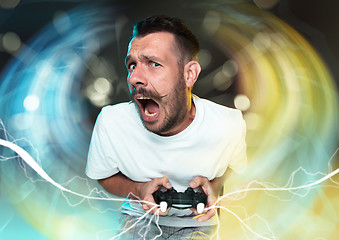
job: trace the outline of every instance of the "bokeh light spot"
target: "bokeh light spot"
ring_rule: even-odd
[[[244,115],[244,119],[246,122],[246,128],[249,130],[257,130],[259,129],[262,122],[263,122],[262,117],[258,114],[253,112],[249,112]],[[251,144],[251,142],[248,142],[248,144]]]
[[[206,49],[201,49],[199,53],[199,62],[201,66],[202,69],[206,68],[210,63],[212,59],[212,55],[211,55],[210,51],[209,51]]]
[[[11,119],[11,123],[13,127],[13,128],[20,131],[28,129],[32,126],[32,118],[26,113],[17,113],[19,114],[15,114]]]
[[[0,0],[0,7],[9,9],[14,8],[20,3],[20,0]]]
[[[279,1],[280,0],[253,0],[253,1],[259,8],[264,9],[269,9],[274,7]]]
[[[108,104],[110,100],[109,95],[113,90],[113,87],[111,83],[105,78],[100,77],[96,79],[93,83],[88,86],[86,90],[86,94],[90,101],[96,106],[100,107]]]
[[[31,111],[36,111],[38,108],[40,104],[40,99],[35,95],[30,95],[26,97],[23,104],[26,110]]]
[[[229,60],[227,61],[223,64],[222,71],[225,76],[230,77],[234,77],[238,72],[238,64],[233,60]]]
[[[12,32],[7,32],[7,33],[3,35],[2,40],[3,47],[6,51],[10,52],[14,52],[18,50],[21,46],[21,42],[20,38],[16,33]]]
[[[242,111],[245,111],[249,109],[250,107],[250,102],[249,98],[246,95],[240,94],[236,96],[234,100],[234,104],[236,108]]]
[[[54,14],[53,24],[56,30],[61,34],[67,32],[71,27],[71,22],[69,17],[66,13],[62,11],[59,11]]]
[[[213,85],[215,88],[216,89],[220,91],[224,91],[228,89],[232,84],[232,79],[225,75],[223,71],[218,71],[220,72],[217,72],[213,79]]]
[[[105,78],[99,78],[97,79],[96,79],[94,83],[94,87],[97,92],[101,94],[107,95],[111,92],[112,86],[110,82]]]
[[[208,11],[205,16],[202,23],[203,27],[206,31],[208,33],[211,35],[215,34],[219,28],[221,23],[220,13],[213,11]]]
[[[271,37],[266,33],[258,32],[260,33],[256,34],[253,40],[253,44],[255,48],[256,48],[260,51],[264,52],[269,48],[271,47]]]

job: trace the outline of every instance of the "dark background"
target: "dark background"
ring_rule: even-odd
[[[339,2],[336,0],[328,0],[324,1],[314,0],[281,0],[272,8],[267,10],[282,19],[293,27],[305,37],[319,53],[330,69],[338,84],[339,69],[338,71],[339,48],[338,44],[339,40],[339,34],[338,30],[339,16],[338,12],[339,8]],[[44,1],[22,0],[15,8],[11,9],[0,8],[0,35],[9,31],[17,33],[19,35],[22,42],[26,42],[36,33],[53,19],[54,14],[58,11],[67,11],[87,1],[71,1]],[[137,20],[138,14],[138,3],[141,7],[146,3],[143,1],[112,1],[107,4],[119,6],[119,12],[124,12]],[[12,56],[4,51],[0,51],[0,72],[4,68]],[[147,7],[151,12],[152,1],[148,1]],[[135,13],[130,9],[136,9]]]

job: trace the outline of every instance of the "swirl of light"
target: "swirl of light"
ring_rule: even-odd
[[[258,184],[266,186],[300,186],[311,182],[330,172],[336,156],[331,156],[336,152],[338,133],[338,102],[335,84],[324,63],[309,43],[296,31],[278,18],[247,4],[235,4],[231,7],[220,4],[207,10],[205,18],[206,26],[223,51],[235,61],[239,70],[236,83],[240,92],[249,98],[251,105],[245,116],[248,129],[247,143],[250,162],[246,174],[239,176],[247,181],[251,178],[255,180],[251,186]],[[224,203],[233,210],[237,209],[238,216],[268,239],[309,239],[315,236],[327,238],[335,235],[338,222],[338,198],[329,199],[339,185],[335,181],[330,189],[318,186],[317,190],[294,191],[282,191],[278,193],[249,193],[245,196],[238,196],[236,202],[231,201]],[[234,218],[228,214],[223,223],[223,227],[222,235],[226,239],[240,239],[255,237],[249,233],[240,236],[242,226],[234,224]],[[225,183],[226,188],[231,189],[238,181]]]
[[[112,12],[104,9],[86,6],[78,8],[68,13],[63,13],[47,26],[16,54],[15,58],[7,68],[2,76],[0,91],[0,114],[3,125],[1,136],[22,146],[33,156],[52,178],[59,182],[70,186],[78,192],[89,194],[91,190],[84,178],[84,173],[91,131],[89,116],[81,86],[83,77],[87,69],[86,64],[91,56],[95,55],[100,48],[112,39],[106,33],[114,31],[114,25],[105,23]],[[83,205],[73,208],[79,204],[82,199],[69,196],[62,197],[59,191],[47,185],[39,185],[41,178],[21,161],[5,161],[14,158],[7,150],[1,150],[1,178],[0,185],[2,194],[20,215],[27,219],[28,223],[50,239],[95,239],[97,231],[91,231],[97,227],[116,225],[118,218],[111,214],[108,219],[94,219],[90,212],[91,205],[84,208]],[[27,232],[25,237],[34,239],[35,231]],[[109,204],[114,207],[114,202]],[[77,213],[82,216],[77,218]]]
[[[225,90],[233,83],[240,94],[235,100],[240,101],[248,128],[247,140],[249,164],[244,174],[230,176],[225,184],[224,192],[231,192],[238,188],[255,187],[294,187],[313,182],[330,172],[336,156],[331,158],[337,147],[338,127],[338,102],[334,81],[319,56],[304,38],[290,26],[268,13],[242,1],[231,1],[226,2],[216,1],[198,1],[193,4],[181,4],[186,11],[196,10],[204,15],[192,19],[195,24],[202,24],[198,36],[209,40],[209,44],[214,45],[229,59],[211,81],[198,81],[197,86]],[[74,10],[64,15],[41,31],[30,43],[22,47],[2,76],[0,90],[0,116],[5,128],[0,132],[1,137],[18,143],[33,156],[52,179],[84,194],[95,194],[83,178],[87,151],[91,130],[87,121],[89,114],[80,87],[88,59],[99,50],[106,41],[112,41],[114,25],[106,23],[110,13],[106,9],[86,7]],[[221,201],[221,207],[226,207],[227,211],[221,211],[220,216],[221,221],[220,234],[221,239],[251,239],[260,236],[270,239],[292,239],[331,238],[338,235],[338,195],[337,182],[328,182],[331,187],[319,186],[296,191],[252,192],[229,197]],[[40,233],[51,239],[109,239],[115,236],[118,225],[119,204],[86,202],[81,199],[63,194],[44,182],[20,160],[14,161],[15,156],[3,149],[1,153],[1,192],[21,216]],[[100,82],[106,83],[101,77]],[[246,224],[246,229],[240,220]],[[255,235],[247,229],[252,229]]]

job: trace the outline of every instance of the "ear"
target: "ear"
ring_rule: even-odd
[[[193,86],[198,78],[199,74],[200,74],[201,70],[200,64],[196,61],[191,61],[187,63],[184,68],[184,74],[186,85],[186,86],[190,88],[193,87]]]

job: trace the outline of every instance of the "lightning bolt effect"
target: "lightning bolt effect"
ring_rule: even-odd
[[[276,239],[276,237],[271,229],[269,229],[269,236],[267,237],[258,233],[249,226],[247,222],[251,220],[249,219],[243,220],[235,213],[228,208],[219,205],[223,199],[228,198],[232,195],[238,195],[242,193],[247,194],[241,198],[245,198],[248,193],[252,191],[288,191],[290,192],[302,189],[309,189],[317,186],[330,178],[337,188],[339,188],[339,183],[332,180],[332,177],[339,173],[339,168],[334,171],[326,175],[320,179],[314,182],[305,185],[293,187],[266,187],[262,184],[263,186],[259,188],[249,187],[236,191],[228,193],[220,197],[213,206],[206,208],[206,210],[219,208],[228,212],[232,214],[246,229],[257,237],[261,239]],[[93,197],[89,195],[84,195],[70,190],[57,183],[52,179],[49,176],[41,167],[25,150],[13,143],[2,139],[0,139],[0,145],[9,148],[19,155],[23,160],[27,164],[37,173],[45,180],[62,191],[67,192],[85,199],[115,201],[121,202],[124,201],[123,199],[106,197]],[[158,209],[156,214],[151,216],[150,218],[145,217],[158,205],[154,205],[151,209],[147,211],[144,215],[140,217],[126,229],[119,234],[110,239],[116,239],[127,232],[140,222],[144,222],[145,227],[141,229],[139,233],[140,237],[146,239],[149,225],[154,221],[156,223],[158,222],[159,214],[158,216],[160,210]],[[219,240],[219,230],[220,226],[219,225],[215,234],[210,237],[215,237]],[[158,225],[159,231],[159,235],[157,235],[151,239],[156,239],[162,235],[162,230]],[[134,200],[129,201],[137,201],[141,203],[146,201]],[[269,225],[266,221],[266,226],[269,228]],[[2,160],[6,157],[1,156]],[[218,220],[218,225],[221,223]],[[339,149],[335,152],[337,153]],[[263,218],[262,221],[265,221]],[[144,230],[144,233],[141,232]]]
[[[230,79],[229,61],[202,77],[197,83],[196,89],[213,90],[216,77],[221,74],[235,85],[239,92],[247,96],[251,104],[244,114],[248,129],[247,136],[249,165],[242,175],[231,174],[224,186],[224,194],[213,208],[220,208],[219,223],[214,239],[336,239],[339,230],[338,147],[338,101],[335,83],[325,65],[310,44],[297,32],[285,23],[268,13],[242,1],[196,1],[190,5],[182,3],[182,10],[200,15],[186,19],[190,25],[201,27],[197,38],[206,40],[231,60],[235,72]],[[108,44],[119,47],[118,34],[124,26],[125,20],[114,11],[99,7],[83,6],[61,15],[43,29],[17,52],[2,74],[0,81],[0,117],[2,121],[0,131],[1,146],[0,151],[0,238],[9,239],[14,236],[19,239],[118,239],[120,205],[122,200],[108,196],[96,183],[87,179],[84,173],[91,130],[90,111],[86,106],[89,99],[84,92],[83,76],[89,68],[93,76],[100,77],[96,71],[104,62],[90,69],[92,59],[101,60],[100,54]],[[102,72],[109,74],[116,95],[123,90],[120,86],[125,85],[124,78],[111,71],[112,67]],[[145,224],[145,233],[152,219],[156,222],[157,217],[146,214],[137,220]],[[117,16],[114,24],[109,24],[113,14]],[[160,5],[155,7],[160,11],[164,8]],[[208,45],[202,47],[208,49]]]

